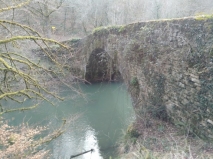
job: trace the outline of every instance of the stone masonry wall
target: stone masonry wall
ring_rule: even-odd
[[[116,64],[117,68],[120,72],[131,93],[136,113],[140,115],[143,108],[147,108],[155,116],[162,119],[166,119],[170,118],[173,123],[184,130],[191,132],[206,140],[213,141],[213,17],[202,16],[204,17],[197,17],[169,20],[164,20],[136,23],[125,26],[110,27],[95,30],[93,34],[82,40],[82,65],[86,65],[91,54],[95,50],[100,49],[107,53]]]

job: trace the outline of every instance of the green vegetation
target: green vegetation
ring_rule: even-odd
[[[117,25],[113,26],[108,26],[107,28],[109,31],[114,30],[120,33],[121,31],[122,33],[125,29],[125,25]]]
[[[139,83],[137,77],[133,77],[130,82],[130,85],[134,87],[138,87],[139,85]]]
[[[140,135],[137,131],[133,124],[129,125],[129,126],[126,131],[123,132],[123,135],[119,144],[119,150],[121,153],[125,152],[125,153],[129,152],[136,143],[137,139]]]
[[[137,138],[141,135],[137,132],[136,127],[135,129],[133,124],[129,125],[129,127],[127,129],[126,135],[130,137],[131,138]]]
[[[105,33],[108,31],[107,27],[99,27],[95,28],[92,32],[92,34],[96,34]]]
[[[100,27],[95,28],[92,32],[92,34],[98,34],[103,33],[101,34],[107,33],[113,31],[115,31],[119,33],[122,32],[126,29],[125,26],[126,25],[116,25],[114,26]]]
[[[195,16],[195,19],[198,20],[203,20],[212,19],[213,21],[213,14],[209,15],[203,14],[205,15],[199,15]]]
[[[126,29],[125,25],[121,26],[120,25],[119,32],[124,32]]]

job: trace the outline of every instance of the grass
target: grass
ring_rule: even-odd
[[[160,120],[149,119],[151,124],[147,127],[144,123],[144,120],[141,119],[132,125],[135,126],[130,129],[136,131],[139,135],[135,136],[130,135],[129,128],[125,133],[122,139],[119,147],[120,159],[213,159],[213,144],[205,142],[198,138],[187,135],[183,135],[183,133],[180,133],[180,130],[171,124]]]

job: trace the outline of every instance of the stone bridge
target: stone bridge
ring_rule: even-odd
[[[184,130],[190,131],[205,140],[213,141],[213,18],[210,16],[200,16],[178,19],[164,20],[134,23],[124,26],[117,26],[98,28],[89,36],[72,44],[75,51],[72,52],[72,64],[75,71],[89,82],[116,80],[120,80],[122,78],[127,85],[131,94],[136,112],[140,117],[143,113],[145,107],[147,113],[154,118],[159,118],[163,120],[170,120],[177,126]]]

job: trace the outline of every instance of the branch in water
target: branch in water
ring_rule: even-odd
[[[94,150],[95,149],[92,149],[78,154],[77,155],[73,155],[69,158],[71,159],[79,156],[87,153],[90,152],[92,153]]]

